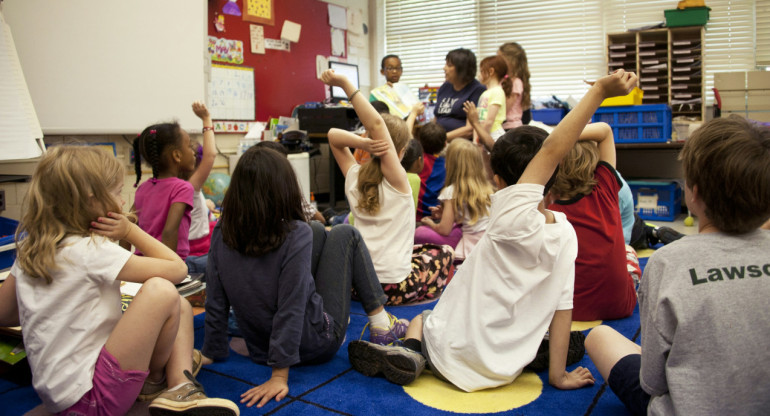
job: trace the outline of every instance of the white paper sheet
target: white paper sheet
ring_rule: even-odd
[[[329,21],[329,25],[334,28],[343,29],[347,29],[347,13],[346,8],[336,5],[332,4],[328,4]]]

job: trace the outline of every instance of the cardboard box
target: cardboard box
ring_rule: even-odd
[[[747,88],[750,89],[770,90],[770,71],[749,71],[747,74],[748,83],[747,81]]]
[[[722,73],[714,73],[714,86],[719,90],[720,94],[724,91],[737,90],[742,90],[746,89],[746,72],[726,72]]]
[[[720,89],[719,91],[721,99],[721,111],[746,111],[746,90],[734,91],[723,91]]]
[[[764,110],[770,110],[770,88],[765,90],[749,90],[747,96],[747,107],[749,111]]]

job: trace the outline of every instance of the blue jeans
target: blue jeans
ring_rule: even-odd
[[[347,329],[351,298],[351,288],[355,288],[365,311],[370,312],[385,304],[387,300],[373,266],[369,252],[358,230],[348,225],[337,225],[328,232],[320,222],[310,221],[313,232],[313,245],[311,261],[311,271],[315,279],[316,291],[324,299],[324,309],[335,321],[335,334],[341,341]]]
[[[188,274],[197,273],[206,273],[206,268],[207,264],[208,254],[205,254],[201,256],[188,256],[185,260],[185,262],[188,267]]]

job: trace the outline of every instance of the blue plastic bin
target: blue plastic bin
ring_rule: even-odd
[[[627,182],[633,194],[635,211],[643,220],[674,221],[681,210],[681,189],[678,181],[640,181],[628,180]]]
[[[535,109],[531,110],[532,119],[543,123],[549,125],[557,125],[562,119],[566,114],[566,109],[562,108],[545,108],[543,109]]]
[[[0,216],[0,270],[6,269],[12,266],[16,256],[16,251],[14,237],[15,232],[18,225],[18,221]]]
[[[593,122],[605,122],[613,128],[615,143],[649,143],[666,142],[670,140],[672,123],[670,108],[665,104],[650,104],[645,105],[610,107],[600,107],[595,113],[592,119]]]

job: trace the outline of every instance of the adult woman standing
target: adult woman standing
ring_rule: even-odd
[[[479,99],[485,88],[479,81],[475,79],[477,67],[475,54],[471,50],[461,48],[450,51],[447,55],[444,68],[446,82],[438,89],[434,114],[437,123],[444,127],[447,132],[447,142],[459,137],[471,139],[473,130],[466,122],[466,114],[463,108],[463,102],[470,101],[477,105]]]
[[[506,101],[506,122],[502,125],[506,131],[524,124],[528,124],[531,119],[530,83],[529,82],[530,73],[528,67],[526,53],[522,47],[516,42],[509,42],[500,46],[496,54],[502,57],[506,62],[508,66],[508,77],[512,79],[513,83],[512,93],[508,97]]]

